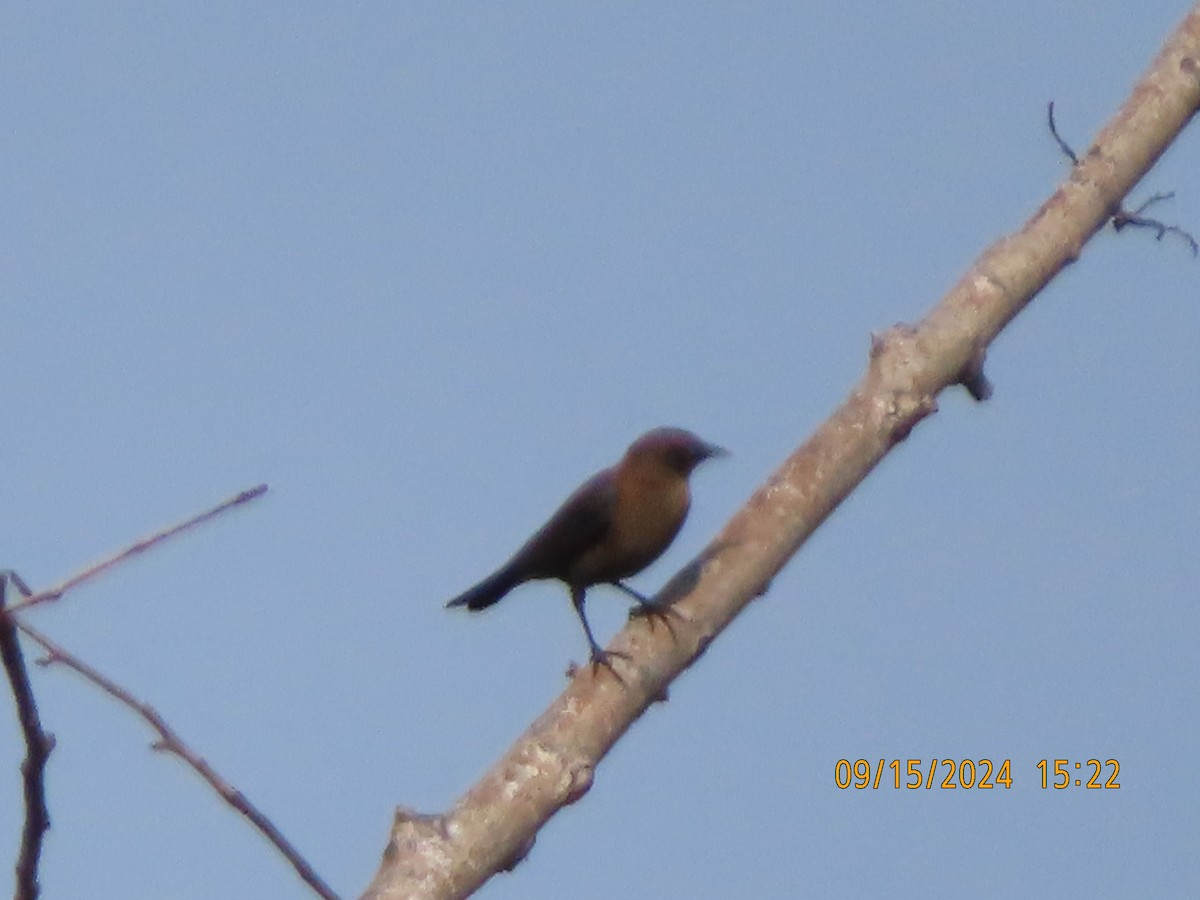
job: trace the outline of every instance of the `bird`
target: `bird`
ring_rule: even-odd
[[[447,608],[463,607],[476,612],[492,606],[518,586],[532,580],[557,579],[565,583],[588,642],[592,664],[612,665],[595,638],[584,611],[586,589],[603,583],[616,587],[638,600],[644,610],[655,611],[655,605],[622,581],[643,570],[663,554],[682,528],[691,504],[689,477],[698,465],[709,458],[727,455],[727,451],[681,428],[659,427],[636,438],[616,464],[597,473],[577,488],[533,535],[496,571],[446,604]]]

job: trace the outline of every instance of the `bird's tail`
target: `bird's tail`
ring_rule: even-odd
[[[465,606],[472,611],[482,610],[494,604],[500,600],[522,580],[511,567],[506,566],[457,597],[447,602],[446,607],[456,607]]]

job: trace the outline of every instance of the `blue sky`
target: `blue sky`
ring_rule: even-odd
[[[43,587],[139,536],[263,480],[268,497],[93,583],[28,619],[160,709],[208,760],[266,810],[340,893],[353,897],[373,875],[395,805],[445,809],[562,689],[564,666],[587,649],[560,585],[529,585],[479,618],[443,610],[443,603],[500,563],[575,485],[656,424],[685,425],[734,454],[697,472],[692,517],[667,557],[632,582],[649,593],[692,557],[766,476],[841,400],[864,369],[871,331],[921,316],[988,242],[1020,226],[1068,172],[1044,125],[1045,102],[1056,100],[1061,131],[1082,152],[1186,11],[1185,3],[1013,2],[997,8],[974,4],[289,4],[285,7],[47,4],[6,10],[0,35],[3,342],[0,364],[7,422],[0,493],[6,519],[0,561]],[[980,407],[956,391],[841,507],[771,587],[604,761],[590,795],[549,823],[525,864],[484,889],[489,898],[1183,896],[1200,882],[1196,783],[1200,481],[1198,265],[1181,243],[1107,231],[999,338],[987,361],[996,396]],[[53,826],[42,864],[46,897],[308,897],[288,868],[180,764],[151,752],[141,723],[63,670],[33,672],[45,722],[59,740],[48,771]],[[857,758],[1012,759],[1011,791],[839,791],[834,763]],[[1195,131],[1186,133],[1132,197],[1176,190],[1159,215],[1200,232]],[[0,856],[16,856],[22,749],[12,716],[0,717]],[[1037,760],[1119,758],[1120,791],[1040,790]],[[625,599],[595,590],[588,609],[604,640],[622,623]]]

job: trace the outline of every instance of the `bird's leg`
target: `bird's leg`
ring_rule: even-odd
[[[586,588],[571,586],[571,593],[572,602],[583,627],[590,649],[590,658],[592,666],[604,666],[616,675],[612,665],[611,657],[616,656],[625,658],[624,654],[604,651],[595,638],[585,614],[584,603]]]
[[[620,581],[614,581],[608,583],[634,598],[639,605],[630,611],[629,615],[630,619],[642,617],[649,619],[652,626],[655,620],[661,621],[674,636],[669,619],[673,616],[679,615],[670,605],[657,603],[649,599]]]
[[[641,607],[654,607],[654,603],[637,591],[620,581],[610,581],[608,584],[619,589],[636,600]]]

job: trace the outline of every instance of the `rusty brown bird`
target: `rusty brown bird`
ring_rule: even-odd
[[[611,584],[636,598],[643,607],[652,608],[651,603],[621,581],[648,567],[666,550],[682,527],[690,506],[689,475],[702,461],[727,452],[682,429],[665,427],[652,430],[635,440],[617,464],[594,475],[571,494],[551,518],[494,573],[447,604],[448,608],[463,606],[475,612],[491,606],[520,584],[537,579],[559,579],[565,583],[588,640],[592,662],[607,664],[607,656],[594,637],[584,611],[585,590],[594,585]]]

